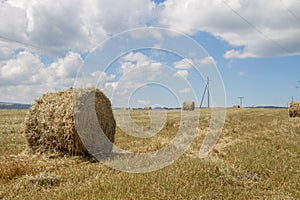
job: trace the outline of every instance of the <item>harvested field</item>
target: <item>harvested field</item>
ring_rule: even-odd
[[[132,174],[118,171],[110,168],[99,162],[92,162],[81,156],[58,156],[43,154],[31,154],[26,151],[26,139],[20,130],[26,111],[10,110],[0,110],[0,199],[299,199],[300,195],[299,172],[300,160],[300,118],[288,118],[287,109],[245,109],[228,109],[224,129],[218,143],[209,157],[200,160],[197,156],[202,142],[209,125],[210,113],[209,109],[194,110],[200,112],[200,121],[196,136],[190,148],[184,155],[171,165],[160,170],[143,174]],[[166,146],[175,135],[179,128],[180,110],[167,111],[167,121],[163,129],[156,135],[150,138],[135,138],[126,134],[118,128],[116,129],[115,144],[121,148],[135,152],[145,152],[154,151]],[[148,124],[149,118],[145,110],[132,110],[131,113],[138,124]],[[114,115],[118,115],[118,111],[114,111]]]

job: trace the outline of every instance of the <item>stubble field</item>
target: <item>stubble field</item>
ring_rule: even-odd
[[[190,148],[174,163],[160,170],[148,173],[127,173],[112,169],[99,162],[77,156],[33,155],[27,149],[25,137],[21,134],[22,124],[27,111],[15,110],[0,110],[0,199],[300,199],[300,118],[289,118],[286,109],[227,109],[226,121],[220,139],[212,152],[207,158],[199,159],[198,154],[205,134],[209,126],[210,116],[210,110],[204,109],[200,111],[200,120],[196,135]],[[118,128],[116,135],[116,145],[124,149],[140,153],[158,150],[168,144],[178,131],[180,118],[180,111],[168,111],[165,126],[157,135],[147,139],[137,139],[127,135]],[[132,117],[138,124],[145,125],[149,123],[148,111],[131,111]]]

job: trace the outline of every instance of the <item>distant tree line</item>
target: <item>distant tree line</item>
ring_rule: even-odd
[[[28,109],[32,106],[29,104],[24,104],[8,103],[0,103],[0,109],[18,109],[20,110],[24,109]]]

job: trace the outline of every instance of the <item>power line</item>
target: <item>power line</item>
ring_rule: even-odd
[[[9,38],[4,36],[0,35],[0,39],[3,40],[8,41],[6,42],[11,42],[20,44],[24,46],[33,48],[38,49],[42,49],[38,47],[30,44],[28,43],[23,42]]]
[[[280,1],[286,8],[291,15],[300,23],[300,20],[297,16],[288,6],[283,0],[280,0]],[[300,0],[299,1],[300,3]]]
[[[33,45],[29,43],[24,42],[17,40],[6,37],[2,35],[0,35],[0,40],[5,41],[9,43],[15,43],[21,45],[21,46],[36,50],[38,50],[44,53],[57,54],[59,51],[49,48],[46,49],[42,47]]]
[[[244,17],[241,15],[235,10],[227,3],[223,0],[219,0],[224,4],[233,12],[237,15],[251,27],[260,34],[266,39],[270,41],[276,45],[283,50],[289,53],[293,53],[291,52],[280,44],[275,40],[272,39],[265,34],[249,21]]]

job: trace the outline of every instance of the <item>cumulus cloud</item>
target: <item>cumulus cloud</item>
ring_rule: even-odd
[[[154,61],[153,61],[145,55],[139,52],[136,53],[130,52],[122,58],[121,65],[118,69],[119,72],[123,74],[130,72],[130,71],[139,67],[149,65],[154,63]]]
[[[0,88],[1,98],[14,101],[19,97],[20,97],[18,101],[29,102],[41,95],[43,93],[49,91],[54,91],[63,90],[73,86],[77,72],[83,61],[79,53],[69,52],[63,57],[58,59],[53,62],[46,65],[42,62],[39,56],[27,51],[22,51],[16,54],[14,58],[1,62],[0,69]],[[95,71],[83,76],[77,77],[77,81],[83,86],[89,87],[93,87],[97,84],[104,84],[109,81],[111,81],[115,78],[115,74],[106,74],[105,72]],[[18,94],[16,96],[12,93]]]
[[[17,93],[32,97],[45,91],[59,90],[73,85],[76,73],[83,60],[82,55],[89,52],[98,44],[111,35],[132,28],[143,26],[153,26],[157,25],[174,29],[192,35],[200,31],[204,31],[213,35],[218,38],[227,42],[232,48],[223,53],[225,59],[239,58],[296,55],[300,55],[300,27],[298,17],[300,20],[300,6],[297,0],[285,0],[286,7],[281,1],[266,2],[257,0],[248,1],[236,0],[213,1],[205,0],[167,0],[162,3],[157,4],[150,0],[107,1],[103,0],[88,0],[42,1],[30,0],[26,1],[12,0],[0,1],[0,92],[2,97]],[[129,53],[122,58],[117,72],[122,76],[121,82],[114,80],[116,75],[98,71],[92,72],[84,77],[78,77],[82,83],[100,82],[106,89],[122,88],[119,93],[126,93],[131,88],[141,84],[143,80],[152,81],[163,72],[161,63],[152,59],[141,53]],[[215,60],[211,57],[207,57],[195,63],[188,59],[184,59],[173,63],[176,72],[170,72],[171,77],[187,78],[192,64],[216,64]],[[142,31],[131,36],[137,38],[153,37],[161,41],[166,39],[158,31],[149,33]],[[242,17],[238,16],[233,10],[239,13]],[[49,60],[43,58],[50,55]],[[152,45],[159,47],[160,43]]]
[[[12,6],[6,2],[0,2],[0,32],[2,37],[5,38],[11,38],[9,39],[25,42],[28,40],[28,36],[26,33],[27,25],[27,21],[26,12],[21,8],[17,8],[19,7]]]
[[[282,1],[274,1],[265,6],[265,2],[257,0],[250,1],[232,0],[216,1],[202,0],[167,0],[162,3],[157,4],[150,0],[106,1],[91,0],[83,1],[76,0],[56,1],[41,1],[31,0],[25,1],[10,0],[1,2],[0,11],[1,26],[0,31],[1,36],[32,45],[35,50],[44,53],[56,53],[60,57],[68,51],[81,52],[87,52],[110,35],[128,29],[149,25],[157,25],[174,29],[189,34],[193,34],[199,31],[205,31],[217,37],[226,41],[231,45],[240,49],[234,48],[225,53],[224,58],[240,58],[300,54],[300,42],[299,35],[300,31],[299,20],[300,7],[298,1],[292,0],[286,0],[284,5]],[[164,39],[157,32],[153,37]],[[8,49],[4,50],[0,48],[0,52],[4,51],[8,54]],[[145,36],[145,32],[136,36]],[[233,10],[239,13],[242,17],[238,16]]]
[[[0,81],[2,86],[4,85],[8,85],[29,84],[33,82],[34,82],[33,76],[35,76],[44,65],[38,56],[26,51],[23,51],[18,53],[15,57],[15,58],[10,59],[2,63],[0,67]]]
[[[190,59],[185,58],[177,62],[174,62],[173,65],[176,69],[189,69],[193,67],[193,61]]]
[[[105,83],[105,87],[109,90],[113,90],[116,89],[117,85],[118,87],[119,82],[117,81],[113,82],[109,82]]]
[[[151,59],[147,56],[142,53],[138,52],[135,53],[131,52],[126,55],[120,60],[120,67],[118,68],[118,72],[122,74],[127,76],[127,78],[132,79],[140,79],[140,77],[145,77],[148,81],[154,80],[157,75],[161,74],[162,70],[162,65],[161,63]]]
[[[191,88],[184,88],[178,91],[181,93],[188,93],[192,92]]]
[[[14,52],[12,48],[7,46],[2,46],[0,41],[0,61],[3,60],[5,60],[11,58],[11,56],[12,56]]]
[[[204,58],[199,60],[199,64],[201,65],[202,64],[206,65],[204,64],[211,64],[216,65],[217,62],[215,60],[212,56],[208,56]]]
[[[57,61],[53,63],[49,66],[49,70],[54,72],[57,76],[62,78],[73,77],[75,76],[79,66],[80,66],[83,61],[81,57],[78,53],[71,52],[67,52],[69,53],[63,58],[58,59]]]
[[[238,72],[238,76],[243,77],[241,76],[245,76],[245,73],[243,72]]]
[[[187,70],[178,70],[172,75],[175,77],[180,78],[187,79],[188,75],[189,74]]]
[[[148,100],[137,100],[137,103],[144,106],[149,105],[151,102]]]
[[[40,1],[32,0],[24,1],[10,0],[5,2],[1,2],[0,11],[0,18],[6,20],[0,20],[5,24],[1,24],[0,31],[1,35],[9,36],[9,38],[34,45],[52,53],[58,53],[65,52],[69,50],[83,52],[90,50],[104,40],[108,35],[128,29],[145,25],[148,21],[152,21],[156,16],[152,15],[156,7],[155,3],[149,0],[134,0],[122,1],[114,0],[110,1],[100,0],[92,0],[82,1],[76,0],[54,1]]]
[[[118,103],[122,100],[128,95],[132,93],[136,88],[143,88],[147,87],[144,82],[155,82],[156,78],[163,74],[163,67],[161,63],[157,61],[153,60],[144,54],[140,52],[131,52],[123,56],[122,55],[118,61],[118,66],[116,69],[117,75],[111,74],[110,75],[103,72],[105,78],[101,78],[100,87],[104,90],[106,94],[113,94],[115,101],[117,98]],[[86,82],[91,82],[89,76]],[[84,83],[84,80],[80,80],[80,81]],[[114,79],[118,78],[118,80]],[[127,101],[126,99],[123,101]]]
[[[217,37],[227,41],[230,45],[242,48],[242,50],[232,49],[225,53],[225,58],[235,58],[258,57],[300,54],[300,29],[299,22],[286,8],[281,1],[273,1],[266,6],[265,2],[257,0],[249,1],[234,0],[214,1],[205,0],[201,1],[195,0],[166,0],[164,3],[164,8],[160,16],[160,23],[166,26],[183,32],[189,34],[193,34],[199,31],[205,31],[210,33]],[[299,1],[289,1],[285,1],[289,9],[296,14],[300,13]],[[242,17],[238,16],[234,11],[239,13]]]

